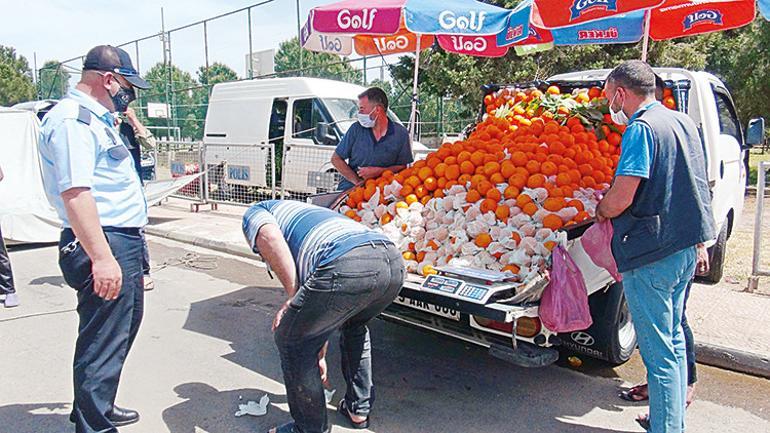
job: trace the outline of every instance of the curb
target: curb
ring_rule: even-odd
[[[180,242],[212,250],[237,256],[260,261],[259,257],[252,252],[245,246],[234,246],[229,243],[196,236],[171,230],[167,230],[150,226],[146,226],[145,231],[147,234]]]
[[[696,343],[696,359],[698,363],[747,374],[770,379],[770,357],[716,345]],[[235,246],[226,242],[218,241],[171,230],[167,230],[150,226],[146,226],[145,230],[147,234],[225,253],[262,262],[260,257],[252,252],[245,246]]]
[[[695,347],[697,363],[708,365],[760,377],[770,378],[770,356],[765,356],[717,345],[704,344],[696,343]]]

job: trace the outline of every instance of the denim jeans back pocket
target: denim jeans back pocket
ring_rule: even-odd
[[[367,303],[378,284],[379,271],[367,270],[369,271],[343,272],[334,272],[332,294],[329,298],[327,307],[331,310],[339,312],[347,312],[357,307],[362,306]]]
[[[71,287],[79,291],[88,286],[92,281],[92,262],[82,246],[77,242],[74,241],[59,248],[59,265],[66,283]]]

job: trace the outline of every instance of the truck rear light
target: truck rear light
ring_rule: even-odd
[[[539,334],[541,330],[541,324],[539,319],[535,317],[522,317],[517,320],[517,327],[516,331],[517,335],[527,338],[531,338]],[[481,317],[474,316],[475,321],[482,327],[510,334],[513,332],[513,323],[511,322],[507,323],[495,321]]]

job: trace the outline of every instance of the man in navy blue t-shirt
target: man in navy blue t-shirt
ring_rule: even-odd
[[[339,190],[346,190],[367,179],[378,177],[386,170],[394,172],[400,171],[413,161],[409,133],[403,126],[392,121],[388,117],[388,97],[382,89],[374,87],[368,89],[359,96],[359,105],[358,122],[351,126],[337,147],[331,159],[332,165],[342,174],[342,179],[338,187]]]

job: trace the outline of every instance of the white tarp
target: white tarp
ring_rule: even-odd
[[[37,146],[40,123],[35,114],[31,111],[4,108],[0,107],[0,165],[4,173],[4,179],[0,184],[0,221],[3,237],[12,242],[53,242],[58,240],[61,225],[55,210],[48,202],[43,186],[40,159]]]
[[[0,165],[4,173],[4,179],[0,184],[0,225],[3,237],[9,244],[20,243],[46,243],[58,241],[61,228],[61,222],[54,208],[50,205],[44,190],[41,163],[38,151],[38,142],[40,123],[34,112],[0,107]],[[148,205],[156,204],[203,174],[202,173],[171,179],[146,183],[145,190]]]

